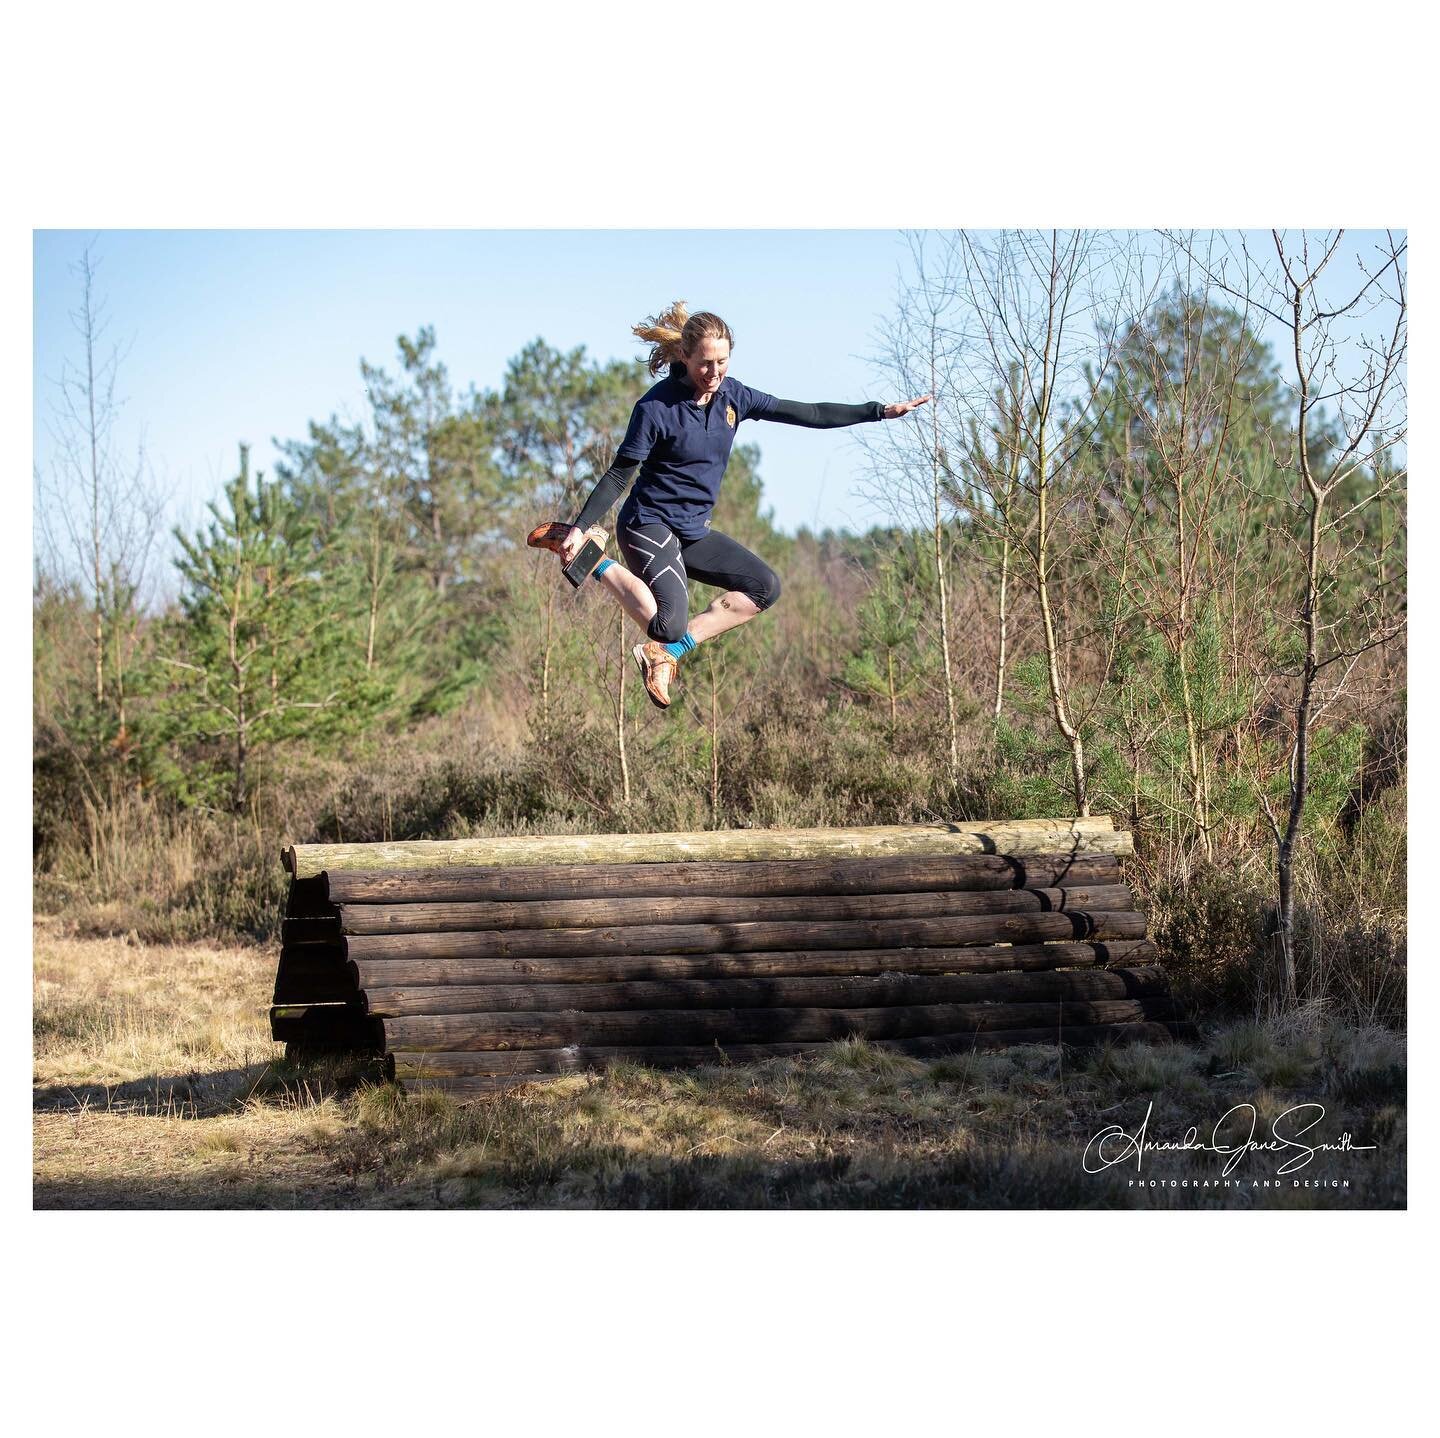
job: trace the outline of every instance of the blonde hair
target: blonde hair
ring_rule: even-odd
[[[678,300],[662,313],[632,327],[632,333],[652,346],[647,363],[648,372],[655,377],[668,364],[682,363],[684,356],[692,354],[703,339],[725,339],[733,350],[734,338],[727,324],[717,315],[707,311],[689,315],[684,300]]]

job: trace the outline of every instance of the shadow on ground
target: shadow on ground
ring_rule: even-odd
[[[1173,1189],[1139,1195],[1120,1182],[1098,1183],[1076,1172],[1077,1165],[1029,1161],[994,1151],[938,1163],[922,1163],[881,1174],[853,1169],[840,1157],[759,1164],[751,1160],[698,1159],[654,1160],[628,1172],[555,1174],[540,1192],[515,1174],[497,1173],[482,1183],[415,1177],[390,1185],[372,1175],[314,1173],[291,1180],[238,1166],[228,1175],[171,1176],[164,1181],[94,1178],[36,1181],[33,1200],[35,1209],[463,1209],[564,1208],[569,1209],[992,1210],[1200,1208],[1297,1208],[1404,1209],[1404,1173],[1367,1175],[1347,1191],[1283,1188],[1239,1195]]]
[[[330,1095],[351,1092],[363,1082],[373,1082],[383,1077],[383,1064],[367,1057],[342,1056],[304,1060],[279,1059],[209,1072],[193,1071],[182,1075],[156,1074],[124,1083],[64,1084],[35,1086],[31,1093],[34,1112],[106,1112],[162,1118],[203,1118],[230,1110],[251,1099],[304,1097],[310,1103]]]
[[[119,1112],[137,1116],[171,1117],[198,1117],[228,1107],[255,1089],[274,1065],[258,1063],[241,1067],[202,1073],[197,1071],[182,1075],[152,1075],[131,1082],[38,1086],[33,1089],[32,1108],[36,1111],[76,1112],[81,1111]]]
[[[271,1177],[242,1175],[230,1181],[218,1181],[212,1173],[190,1177],[170,1175],[161,1180],[97,1179],[36,1180],[33,1187],[34,1210],[229,1210],[352,1209],[368,1205],[353,1178],[333,1183],[306,1181],[289,1182]]]

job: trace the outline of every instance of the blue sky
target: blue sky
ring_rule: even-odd
[[[363,412],[360,357],[395,369],[395,337],[430,323],[455,387],[498,387],[507,361],[536,336],[563,350],[582,344],[593,359],[632,358],[642,354],[628,327],[676,298],[722,313],[737,336],[732,373],[753,387],[801,400],[892,399],[869,360],[894,302],[897,274],[909,252],[897,231],[37,231],[34,241],[35,461],[43,469],[54,455],[45,420],[63,362],[80,354],[69,316],[79,294],[71,267],[88,241],[99,261],[96,291],[106,299],[110,340],[128,346],[116,391],[126,404],[117,432],[122,453],[133,450],[143,430],[155,472],[174,489],[171,520],[193,525],[234,469],[239,441],[251,443],[253,464],[270,469],[273,438],[303,437],[308,420]],[[864,463],[852,435],[755,424],[743,437],[761,445],[765,493],[779,524],[863,528],[880,517],[855,487]]]
[[[877,360],[911,251],[897,230],[574,231],[418,230],[392,231],[170,230],[36,231],[34,238],[34,462],[44,471],[55,457],[46,422],[63,363],[80,355],[70,316],[79,296],[73,265],[88,241],[99,261],[97,289],[107,305],[108,341],[126,346],[117,392],[125,404],[117,436],[119,454],[133,454],[143,432],[153,469],[173,495],[167,521],[193,528],[236,466],[238,443],[249,442],[255,467],[270,470],[276,457],[271,438],[302,438],[311,419],[364,414],[359,358],[395,369],[395,338],[430,323],[456,389],[498,387],[507,361],[536,336],[563,350],[582,344],[593,359],[633,358],[642,353],[628,327],[678,297],[724,315],[737,336],[732,373],[752,387],[801,400],[894,399]],[[742,437],[760,445],[765,498],[781,528],[865,527],[890,516],[865,493],[865,460],[854,434],[755,424]],[[1371,249],[1375,234],[1347,234],[1334,270],[1349,285],[1356,253]]]

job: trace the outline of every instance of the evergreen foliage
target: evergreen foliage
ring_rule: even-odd
[[[387,698],[384,686],[366,674],[356,655],[340,643],[339,595],[326,588],[322,548],[315,525],[278,481],[251,480],[248,447],[241,446],[239,473],[225,487],[223,501],[211,502],[209,527],[190,536],[176,529],[177,565],[182,584],[178,607],[158,637],[153,691],[156,775],[184,799],[215,803],[223,792],[237,811],[247,803],[253,758],[280,742],[329,739],[360,730]]]

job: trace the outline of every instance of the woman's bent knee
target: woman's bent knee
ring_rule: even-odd
[[[677,643],[684,637],[688,627],[688,615],[684,613],[664,612],[660,610],[650,622],[646,632],[652,640],[662,643]]]
[[[773,606],[779,599],[782,587],[779,577],[773,571],[768,573],[763,585],[758,586],[747,595],[761,612]]]

